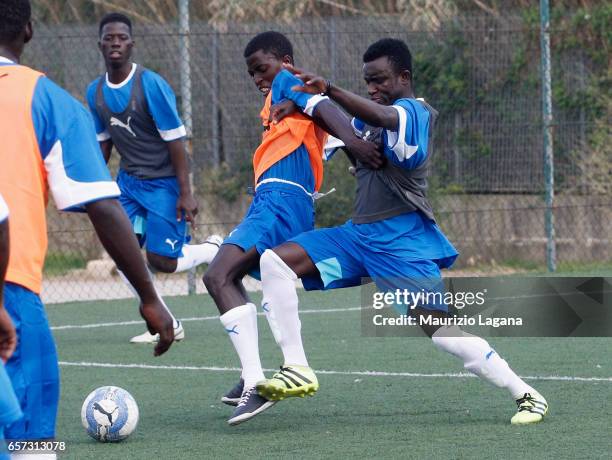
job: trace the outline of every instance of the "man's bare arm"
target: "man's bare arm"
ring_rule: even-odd
[[[176,205],[177,221],[181,220],[184,213],[187,221],[193,223],[198,212],[198,208],[197,203],[192,193],[189,178],[189,167],[187,154],[184,141],[181,138],[167,143],[171,159],[172,164],[174,168],[180,191],[180,195]]]
[[[103,199],[85,205],[89,217],[102,244],[117,266],[126,276],[140,297],[140,312],[147,325],[150,333],[160,333],[160,339],[155,348],[155,355],[160,355],[166,352],[174,339],[173,321],[171,316],[156,292],[129,220],[117,199]]]
[[[99,142],[100,148],[102,152],[105,162],[108,163],[110,159],[112,152],[113,144],[111,139],[105,141]]]

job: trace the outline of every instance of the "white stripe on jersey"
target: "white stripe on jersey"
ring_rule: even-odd
[[[99,199],[119,197],[120,193],[118,186],[114,181],[78,182],[67,176],[65,166],[63,160],[62,142],[58,140],[51,149],[44,161],[45,167],[48,174],[47,178],[50,190],[54,198],[57,208],[61,210],[80,207],[85,204]]]
[[[396,155],[399,161],[404,161],[408,159],[418,151],[418,145],[415,146],[406,144],[406,131],[407,117],[405,109],[397,104],[392,106],[398,112],[399,120],[398,125],[400,126],[398,131],[385,130],[387,134],[387,145]]]
[[[326,96],[325,96],[317,94],[312,96],[308,99],[308,100],[306,105],[304,109],[304,113],[308,114],[307,115],[312,117],[313,111],[317,104],[324,100],[328,100],[330,99]]]
[[[323,159],[326,161],[330,160],[332,156],[336,153],[337,149],[345,146],[345,144],[339,139],[331,135],[329,135],[323,150]]]
[[[182,125],[174,129],[168,130],[158,130],[161,137],[164,141],[169,142],[186,136],[186,129],[184,125]]]

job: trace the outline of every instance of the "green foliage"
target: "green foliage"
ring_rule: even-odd
[[[49,252],[46,257],[43,271],[45,276],[60,276],[76,269],[84,269],[87,264],[87,259],[78,254],[61,252]]]
[[[460,129],[457,138],[457,144],[463,156],[476,161],[477,159],[490,156],[492,153],[492,147],[481,131],[469,129]]]
[[[435,101],[436,107],[441,113],[448,114],[465,109],[469,101],[467,92],[470,84],[470,76],[467,57],[467,43],[460,31],[453,31],[446,41],[433,40],[427,48],[420,52],[416,53],[413,59],[415,86],[417,94],[421,91],[426,92],[430,100]]]
[[[609,58],[609,51],[612,44],[612,4],[604,2],[591,8],[580,8],[575,11],[565,11],[563,7],[553,8],[553,12],[559,11],[557,22],[563,26],[559,34],[555,34],[557,38],[555,47],[561,50],[580,49],[584,51],[599,65],[606,65]]]
[[[571,188],[577,174],[582,174],[591,189],[603,193],[610,188],[605,172],[611,158],[609,121],[612,74],[607,68],[609,51],[612,41],[612,3],[583,3],[578,7],[570,1],[551,5],[551,40],[553,64],[552,88],[555,120],[574,120],[580,117],[585,124],[583,143],[578,146],[559,129],[555,130],[555,158],[558,165],[556,181],[558,187]],[[534,107],[539,107],[541,83],[540,64],[540,16],[538,4],[523,2],[521,11],[523,26],[519,39],[513,39],[514,45],[506,65],[495,70],[493,74],[484,77],[479,69],[481,57],[475,54],[478,48],[470,31],[456,28],[445,34],[438,34],[413,56],[415,86],[417,95],[424,95],[440,113],[440,124],[450,124],[455,117],[461,119],[481,104],[498,108],[499,119],[508,124],[525,124],[525,111],[508,111],[507,100],[518,97],[522,100],[538,101]],[[338,192],[317,202],[317,224],[321,226],[336,225],[345,221],[351,214],[355,180],[347,171],[349,163],[340,152],[326,167],[323,192],[335,187]],[[207,171],[205,177],[206,191],[231,202],[240,196],[253,177],[250,162],[230,168],[226,164],[217,171]],[[461,123],[452,130],[456,149],[464,160],[477,162],[494,154],[494,142],[490,132],[484,132],[482,126]],[[465,193],[480,184],[480,177],[463,175],[458,184],[439,162],[436,174],[430,184],[430,195],[434,202],[437,196],[452,193]],[[584,68],[584,74],[577,74],[578,61]],[[540,120],[539,114],[534,114],[534,121]],[[502,29],[504,19],[499,17]]]
[[[225,202],[231,203],[236,201],[239,197],[245,194],[247,187],[252,185],[253,173],[252,164],[249,162],[238,162],[230,166],[226,162],[217,168],[208,168],[201,172],[200,179],[197,184],[202,184],[202,190],[204,194],[210,194]]]

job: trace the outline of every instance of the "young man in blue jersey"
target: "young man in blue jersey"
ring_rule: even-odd
[[[222,400],[230,405],[238,405],[228,423],[234,425],[246,420],[271,406],[274,402],[261,397],[254,390],[255,383],[264,378],[259,358],[256,307],[250,301],[242,284],[242,279],[248,272],[258,277],[259,258],[262,252],[314,227],[314,201],[322,181],[322,153],[326,135],[321,128],[345,142],[352,154],[366,162],[380,163],[380,155],[373,143],[364,141],[355,136],[348,121],[341,111],[325,97],[306,94],[292,90],[293,86],[301,84],[300,80],[281,68],[283,63],[293,63],[293,50],[290,41],[279,32],[269,31],[257,35],[246,46],[244,55],[249,73],[260,92],[266,97],[262,118],[265,131],[262,142],[254,154],[255,194],[253,201],[243,221],[229,234],[204,276],[204,282],[221,314],[220,319],[238,354],[242,365],[241,381]],[[269,124],[270,114],[279,110],[278,104],[295,104],[299,112],[286,118],[278,124]]]
[[[4,365],[14,352],[17,342],[16,332],[10,317],[4,306],[3,299],[4,280],[8,264],[10,248],[9,245],[9,226],[8,222],[9,210],[1,194],[0,195],[0,460],[9,460],[9,457],[5,450],[4,439],[4,434],[5,428],[18,420],[23,416],[16,396],[14,392],[9,378],[4,367]]]
[[[127,216],[118,201],[119,189],[111,178],[98,145],[91,116],[83,105],[42,74],[18,63],[25,45],[32,38],[31,9],[29,0],[3,0],[0,4],[0,137],[4,145],[0,152],[0,190],[10,210],[10,257],[3,291],[4,305],[16,329],[17,341],[16,350],[6,363],[6,370],[24,415],[5,429],[5,438],[13,440],[47,440],[55,438],[55,425],[59,400],[59,365],[54,341],[40,296],[47,243],[45,210],[50,192],[58,209],[66,211],[83,211],[87,213],[102,244],[137,292],[141,300],[140,311],[151,333],[160,333],[160,339],[155,348],[155,355],[163,354],[169,349],[174,337],[172,319],[155,290]],[[55,458],[54,452],[37,458]],[[26,455],[12,458],[31,458]]]
[[[263,301],[279,332],[275,337],[285,356],[280,372],[256,385],[260,395],[271,400],[314,393],[317,387],[302,346],[295,281],[300,277],[306,289],[329,289],[360,285],[362,278],[370,277],[382,291],[408,290],[412,292],[441,292],[440,270],[452,266],[458,254],[436,224],[432,208],[426,197],[428,168],[432,152],[432,131],[437,112],[422,99],[415,99],[412,83],[412,61],[410,51],[403,41],[383,38],[369,47],[363,57],[363,73],[370,101],[332,84],[329,80],[286,66],[303,81],[304,85],[293,87],[295,91],[326,95],[353,116],[352,124],[358,134],[379,141],[387,164],[382,168],[374,171],[357,161],[356,174],[357,186],[352,219],[340,227],[315,230],[302,234],[275,248],[264,252],[260,264],[263,287]],[[466,369],[497,386],[508,390],[517,403],[518,409],[511,421],[514,425],[540,422],[547,412],[546,400],[512,371],[506,362],[483,339],[464,332],[457,328],[424,325],[423,329],[437,347],[461,359]],[[423,303],[410,311],[417,317],[447,317],[447,305]],[[407,308],[404,304],[402,313],[407,314]]]
[[[184,141],[186,131],[177,111],[175,95],[168,83],[158,74],[131,61],[133,45],[131,20],[123,14],[111,13],[103,17],[99,25],[99,47],[105,62],[107,72],[93,81],[87,88],[87,101],[94,118],[98,140],[107,163],[114,145],[121,158],[117,181],[121,191],[120,200],[132,223],[134,231],[146,249],[147,261],[156,272],[179,273],[213,260],[222,239],[214,234],[201,244],[188,244],[187,222],[193,223],[198,210],[190,185],[188,160]],[[131,339],[131,343],[152,343],[158,338],[146,332]],[[175,340],[182,340],[185,334],[182,324],[175,319]]]

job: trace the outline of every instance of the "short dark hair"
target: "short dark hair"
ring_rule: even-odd
[[[291,43],[287,37],[280,32],[272,31],[267,31],[257,35],[250,40],[244,51],[244,58],[246,58],[258,51],[261,50],[266,53],[270,53],[280,60],[286,55],[290,56],[293,61],[293,48]]]
[[[31,17],[31,8],[29,0],[2,0],[0,3],[0,42],[7,43],[14,41],[24,29]]]
[[[123,23],[127,25],[129,29],[130,35],[132,34],[132,24],[130,19],[126,15],[119,13],[107,13],[101,20],[99,26],[99,34],[101,37],[103,27],[107,24],[112,23],[118,22]]]
[[[391,62],[396,73],[397,74],[408,69],[412,78],[412,57],[409,49],[405,42],[401,40],[389,38],[383,38],[370,45],[363,56],[363,62],[365,63],[370,62],[381,57],[386,56]]]

